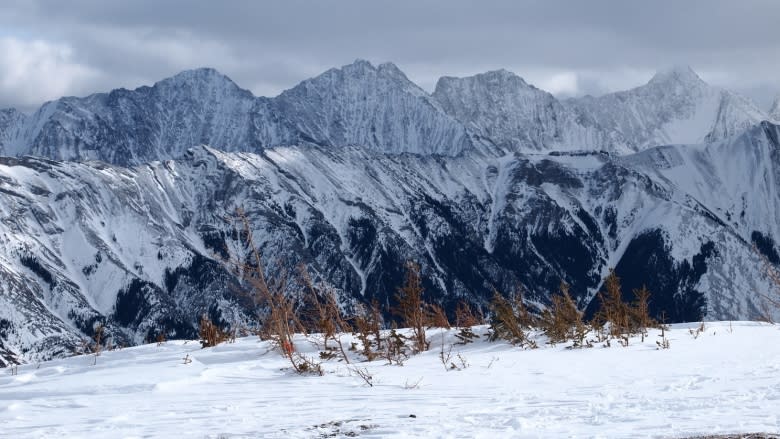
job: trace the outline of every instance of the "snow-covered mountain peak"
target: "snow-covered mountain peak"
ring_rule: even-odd
[[[0,109],[0,130],[1,130],[10,124],[17,122],[17,121],[26,117],[25,115],[14,108],[8,108],[4,109]]]
[[[19,111],[14,108],[3,108],[1,109],[0,110],[0,118],[15,114],[20,113]]]
[[[771,119],[775,121],[780,121],[780,95],[777,95],[774,100],[771,106],[768,114]]]
[[[346,71],[376,71],[377,69],[370,61],[360,58],[356,58],[352,63],[344,65],[339,69]]]
[[[21,125],[22,125],[27,118],[27,116],[14,108],[9,108],[5,109],[0,109],[0,145],[4,150],[11,141]]]
[[[473,145],[464,127],[444,112],[431,96],[407,78],[395,65],[388,63],[375,67],[367,61],[359,60],[340,68],[331,69],[284,92],[274,100],[274,109],[280,114],[284,114],[292,126],[305,135],[306,143],[331,146],[342,146],[357,145],[388,153],[409,153],[456,155]]]
[[[721,140],[769,118],[748,99],[737,94],[705,83],[690,67],[676,67],[657,73],[647,84],[625,91],[617,92],[598,97],[587,97],[566,101],[582,113],[591,115],[606,131],[618,133],[628,141],[629,149],[636,151],[663,144],[691,144]]]
[[[213,68],[209,67],[201,67],[182,71],[170,77],[157,82],[156,84],[171,83],[181,83],[204,82],[220,81],[233,82],[230,78]]]
[[[543,93],[547,93],[530,85],[521,77],[512,72],[505,69],[499,69],[481,73],[467,77],[462,77],[444,76],[439,79],[435,87],[434,96],[442,97],[449,92],[451,88],[463,87],[466,86],[471,88],[484,87],[492,87],[500,89],[495,91],[505,90],[510,93],[517,92],[513,89],[523,89],[530,88]]]
[[[203,94],[205,94],[215,98],[214,94],[242,94],[246,97],[254,97],[250,92],[239,87],[232,79],[213,68],[200,68],[181,72],[171,77],[162,80],[155,83],[153,89],[161,91],[165,93],[190,94],[189,98],[208,97]]]
[[[433,95],[447,112],[482,137],[490,139],[500,147],[516,151],[565,150],[593,149],[623,150],[622,141],[601,130],[588,114],[581,114],[566,107],[551,94],[529,84],[521,77],[509,71],[500,69],[462,78],[442,77],[438,82]]]
[[[489,81],[499,81],[508,82],[521,85],[528,87],[533,87],[525,81],[522,77],[511,71],[502,68],[502,69],[488,71],[480,74],[474,75],[478,78],[483,79]]]
[[[389,154],[403,153],[457,155],[473,147],[485,151],[603,150],[624,154],[663,144],[713,141],[732,135],[762,120],[780,120],[780,104],[771,117],[754,106],[748,99],[705,83],[688,67],[677,67],[659,72],[647,84],[624,92],[561,101],[504,68],[463,78],[441,77],[432,96],[411,81],[396,65],[389,63],[376,64],[360,59],[327,71],[271,98],[256,97],[216,70],[207,67],[185,71],[157,83],[132,90],[120,89],[83,98],[69,97],[47,103],[29,117],[6,110],[0,117],[0,152],[7,155],[36,155],[59,159],[96,159],[124,165],[177,157],[193,146],[204,142],[222,150],[256,152],[269,147],[309,144],[331,147],[357,146]]]
[[[385,62],[378,65],[376,70],[381,74],[386,75],[389,77],[393,77],[402,82],[411,83],[413,84],[406,75],[398,66],[391,62]],[[418,88],[416,84],[413,85]]]
[[[351,63],[338,68],[332,68],[315,77],[305,80],[291,89],[282,92],[280,98],[298,95],[304,93],[315,92],[320,95],[330,95],[334,97],[339,93],[351,93],[361,90],[368,93],[368,89],[376,89],[399,88],[410,91],[417,95],[427,95],[424,91],[410,81],[393,63],[384,63],[377,67],[366,60],[358,59]]]
[[[659,70],[651,79],[648,84],[658,84],[662,85],[677,84],[685,86],[700,86],[706,84],[694,70],[690,66],[684,65],[677,65],[668,68]]]

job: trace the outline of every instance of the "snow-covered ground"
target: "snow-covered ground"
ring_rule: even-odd
[[[19,367],[16,376],[8,369],[0,370],[0,436],[12,438],[41,437],[228,437],[545,437],[683,437],[704,434],[780,431],[780,327],[748,322],[706,323],[705,331],[695,338],[689,330],[698,324],[675,325],[667,333],[672,347],[663,351],[656,348],[657,330],[643,343],[634,338],[627,349],[616,344],[577,350],[542,345],[537,350],[523,350],[501,342],[481,341],[453,348],[453,357],[459,352],[468,366],[460,370],[446,370],[439,358],[442,331],[430,329],[431,350],[406,361],[404,366],[386,365],[383,360],[350,365],[334,360],[325,363],[325,376],[298,376],[291,372],[284,358],[253,336],[205,350],[196,342],[174,341],[102,353],[93,367],[93,356],[82,356]],[[357,365],[373,375],[373,388],[349,370]],[[314,355],[317,348],[300,338],[295,347]],[[186,355],[194,361],[186,365],[182,360]]]

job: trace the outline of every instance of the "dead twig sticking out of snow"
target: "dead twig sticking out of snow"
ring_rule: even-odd
[[[349,368],[351,375],[359,377],[362,381],[370,387],[373,387],[373,375],[369,372],[367,368],[363,367],[363,368],[355,366],[356,367]]]
[[[453,345],[451,343],[445,350],[445,334],[442,329],[441,338],[441,348],[439,356],[442,363],[446,371],[455,370],[462,370],[468,367],[468,363],[459,351],[456,355],[459,365],[454,362],[452,352]]]
[[[457,352],[457,357],[460,365],[458,370],[462,370],[465,369],[469,367],[469,364],[464,356],[459,352],[458,354]]]
[[[701,322],[699,326],[696,329],[692,328],[689,329],[689,333],[691,334],[694,339],[698,339],[698,338],[701,334],[705,332],[705,326],[704,322]]]
[[[322,367],[322,363],[314,360],[314,359],[295,352],[290,357],[294,367],[295,372],[301,375],[308,374],[315,374],[321,376],[325,375]]]
[[[661,323],[659,326],[661,333],[660,335],[661,339],[656,341],[657,349],[670,349],[670,344],[668,338],[666,337],[666,333],[669,329],[667,325],[664,323],[665,319],[665,313],[662,313],[661,319]]]
[[[182,358],[183,362],[183,364],[190,364],[192,362],[192,358],[190,358],[189,354],[186,354],[184,358]]]
[[[95,348],[94,346],[94,354],[93,365],[96,365],[97,358],[101,353],[103,348],[102,341],[103,335],[105,328],[104,324],[100,323],[94,330],[94,334],[93,336]]]
[[[483,366],[487,369],[490,369],[495,362],[500,360],[499,359],[499,358],[495,356],[493,356],[490,360],[490,362],[486,365],[488,366]]]
[[[444,346],[444,342],[442,341],[441,351],[439,355],[441,363],[443,364],[445,371],[451,370],[450,362],[452,355],[452,346],[450,345],[448,349],[445,350]],[[452,364],[452,368],[454,369],[456,365]],[[442,339],[443,341],[443,336]]]
[[[407,379],[404,384],[403,388],[408,390],[415,389],[419,389],[422,381],[424,377],[420,377],[417,381],[411,382]]]

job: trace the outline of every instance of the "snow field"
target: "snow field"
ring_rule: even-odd
[[[457,331],[430,330],[431,350],[408,359],[403,366],[386,365],[384,360],[356,363],[360,356],[353,352],[351,366],[335,359],[324,362],[325,376],[299,376],[291,372],[286,359],[253,336],[203,350],[197,341],[171,341],[159,346],[153,344],[102,353],[93,367],[93,357],[83,356],[20,366],[15,376],[8,369],[0,371],[0,436],[18,438],[79,437],[122,438],[169,437],[239,438],[380,437],[685,437],[704,434],[780,431],[780,327],[752,322],[712,322],[696,338],[691,332],[698,324],[673,325],[667,333],[672,348],[657,350],[658,331],[653,329],[643,344],[636,336],[625,349],[616,343],[578,350],[546,345],[542,336],[536,336],[540,349],[523,350],[501,342],[486,342],[487,327],[474,328],[482,338],[468,345],[453,345],[452,359],[462,370],[446,370],[440,359],[442,337],[447,351]],[[316,356],[318,351],[312,340],[299,335],[295,347],[305,355]],[[354,373],[354,367],[364,368],[372,376],[373,388]],[[346,347],[354,338],[344,335]],[[185,355],[193,361],[184,365]]]

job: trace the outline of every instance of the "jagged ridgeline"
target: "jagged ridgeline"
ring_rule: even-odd
[[[391,305],[407,259],[421,263],[426,299],[452,311],[460,300],[483,306],[496,290],[506,293],[522,288],[535,307],[544,306],[563,280],[580,307],[591,310],[603,277],[614,266],[628,294],[645,284],[651,291],[650,310],[673,321],[755,317],[769,285],[762,273],[762,254],[774,264],[778,259],[778,128],[769,116],[738,95],[709,86],[687,68],[658,73],[646,86],[603,97],[560,101],[506,71],[492,72],[469,78],[442,78],[432,96],[412,83],[393,64],[374,66],[362,60],[306,81],[274,98],[258,98],[210,68],[186,72],[148,87],[49,102],[31,116],[8,110],[0,112],[0,144],[6,157],[0,160],[0,357],[32,360],[67,354],[102,321],[118,343],[139,343],[165,332],[167,337],[195,337],[201,314],[228,325],[254,319],[229,260],[248,256],[246,244],[231,217],[238,206],[244,208],[269,276],[294,273],[303,262],[315,278],[336,288],[345,304],[377,300],[385,307]]]

